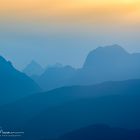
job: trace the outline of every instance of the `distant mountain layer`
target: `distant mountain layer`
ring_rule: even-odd
[[[20,130],[24,130],[27,138],[36,140],[44,138],[55,138],[60,136],[66,133],[74,131],[83,127],[90,126],[88,125],[94,124],[101,123],[116,127],[124,128],[128,128],[135,129],[140,128],[140,80],[128,80],[130,81],[114,82],[108,82],[96,85],[90,86],[79,86],[65,87],[53,90],[45,93],[35,94],[27,98],[18,101],[12,104],[6,106],[0,109],[1,110],[0,125],[6,128],[20,128]]]
[[[140,140],[140,129],[136,130],[123,129],[121,128],[110,127],[106,125],[100,124],[96,124],[98,125],[94,125],[86,127],[70,133],[66,134],[63,136],[57,139],[58,140]]]
[[[50,90],[61,87],[68,85],[68,82],[72,79],[70,78],[74,77],[76,70],[70,66],[59,66],[54,67],[51,67],[47,68],[45,72],[40,76],[37,77],[39,78],[35,78],[35,79],[40,86],[45,90]]]
[[[23,71],[23,72],[29,76],[37,76],[41,75],[44,71],[44,70],[37,62],[33,61],[25,67]]]
[[[13,67],[11,63],[7,61],[2,57],[0,57],[0,104],[5,103],[7,103],[20,98],[31,94],[36,92],[40,92],[41,91],[38,85],[31,79],[24,74],[18,71]]]
[[[55,89],[56,88],[64,86],[77,85],[90,85],[107,81],[116,81],[132,79],[136,79],[140,78],[140,55],[139,53],[135,53],[131,54],[127,52],[121,47],[118,45],[114,45],[112,46],[100,47],[94,50],[89,53],[82,68],[80,69],[75,69],[69,66],[65,67],[56,67],[47,69],[42,75],[37,78],[36,79],[37,83],[45,90]]]
[[[87,57],[84,64],[82,69],[79,70],[71,83],[78,84],[86,85],[90,84],[99,83],[106,81],[118,81],[122,80],[135,79],[140,78],[140,54],[136,53],[131,54],[127,52],[121,47],[117,45],[113,45],[113,46],[100,47],[90,52]]]

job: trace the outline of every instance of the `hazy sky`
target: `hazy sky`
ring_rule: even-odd
[[[0,0],[0,54],[9,60],[11,60],[17,68],[21,69],[33,59],[40,63],[44,66],[55,63],[59,62],[64,64],[68,64],[72,65],[76,67],[80,67],[89,51],[99,46],[114,44],[119,44],[131,52],[140,52],[140,1],[138,0]]]

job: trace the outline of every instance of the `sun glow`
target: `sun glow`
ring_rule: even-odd
[[[106,22],[106,20],[122,22],[135,23],[139,23],[140,21],[140,4],[139,0],[19,0],[0,0],[0,14],[1,18],[7,19],[24,20],[22,21],[30,20],[34,21],[35,20],[40,20],[40,22],[71,22],[75,21],[80,22],[86,21],[84,22]]]

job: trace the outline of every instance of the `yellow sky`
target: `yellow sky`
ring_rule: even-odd
[[[95,23],[102,22],[114,22],[131,23],[138,24],[140,21],[140,0],[0,0],[0,19],[13,20],[11,19],[18,20],[29,21],[52,22],[80,22],[78,23],[87,22],[92,23],[97,22]]]

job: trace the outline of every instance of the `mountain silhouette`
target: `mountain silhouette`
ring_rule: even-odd
[[[118,61],[122,60],[120,59],[126,57],[129,55],[121,46],[117,45],[112,45],[114,46],[98,47],[98,48],[94,50],[89,53],[84,64],[84,68],[96,67],[98,69],[102,68],[106,69],[105,65],[106,66],[109,67],[113,67],[115,64],[116,66],[117,61]],[[114,63],[115,61],[116,63]]]
[[[140,129],[136,130],[123,129],[123,128],[110,127],[106,125],[102,124],[95,124],[97,125],[93,125],[83,128],[82,128],[73,132],[66,134],[55,140],[140,140]]]
[[[11,62],[7,61],[2,57],[0,55],[0,104],[5,103],[7,103],[20,98],[31,94],[32,93],[38,92],[41,91],[39,86],[31,79],[24,74],[18,71],[12,66]]]
[[[90,52],[87,57],[84,63],[82,68],[78,69],[75,69],[69,66],[69,67],[65,66],[59,67],[55,67],[47,69],[40,77],[36,78],[34,78],[39,85],[45,90],[55,89],[56,88],[65,86],[76,85],[90,85],[100,83],[107,81],[119,81],[123,80],[136,79],[140,78],[140,63],[139,65],[140,57],[140,53],[135,53],[131,54],[129,53],[119,45],[113,45],[111,46],[99,47]]]
[[[79,70],[71,83],[73,83],[77,85],[85,85],[99,83],[107,81],[118,81],[122,80],[135,79],[140,78],[140,63],[139,65],[140,57],[140,53],[135,53],[131,54],[124,50],[121,46],[117,45],[113,45],[111,46],[99,47],[89,53],[82,68]]]
[[[36,94],[13,103],[2,108],[0,108],[1,112],[0,123],[1,126],[5,126],[7,128],[22,128],[25,132],[27,138],[32,139],[40,139],[43,137],[48,139],[51,138],[55,138],[60,136],[66,133],[88,126],[92,124],[103,123],[115,127],[134,129],[140,128],[140,109],[139,111],[140,105],[140,80],[127,80],[129,81],[115,82],[107,82],[91,86],[78,86],[64,87],[53,90],[48,92]]]
[[[57,66],[49,67],[48,67],[44,73],[39,77],[37,78],[39,79],[36,78],[39,85],[45,90],[50,90],[64,86],[68,85],[68,83],[71,78],[72,77],[73,77],[75,73],[75,69],[70,66],[55,65]]]
[[[37,76],[41,75],[44,71],[44,69],[36,62],[35,61],[31,61],[31,63],[26,66],[23,71],[23,72],[29,76]]]

